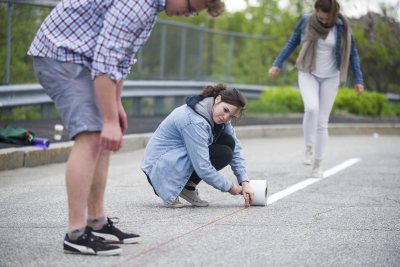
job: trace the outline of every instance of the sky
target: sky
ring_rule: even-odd
[[[379,6],[383,3],[384,4],[389,4],[396,7],[397,5],[397,12],[400,18],[400,0],[341,0],[343,1],[338,0],[341,6],[341,9],[346,16],[353,17],[358,17],[364,15],[369,11],[379,12],[380,10]],[[225,0],[225,4],[228,11],[232,12],[241,10],[245,8],[246,4],[244,0]],[[289,0],[282,0],[280,6],[283,7],[287,4]],[[253,0],[249,0],[250,4],[258,2]]]

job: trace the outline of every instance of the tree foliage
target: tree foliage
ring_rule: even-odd
[[[168,17],[161,12],[159,18],[194,24],[211,29],[242,33],[259,36],[262,38],[252,38],[236,36],[230,39],[226,36],[208,32],[204,34],[202,42],[194,31],[187,31],[186,58],[186,68],[182,69],[177,59],[181,49],[180,44],[180,31],[168,27],[168,44],[165,48],[165,78],[160,75],[159,79],[178,79],[183,77],[193,79],[206,79],[240,83],[278,85],[297,85],[297,73],[294,67],[295,59],[299,49],[285,62],[284,67],[278,79],[270,80],[267,76],[268,69],[291,35],[302,14],[313,10],[313,0],[295,0],[289,1],[290,5],[282,8],[279,0],[259,0],[257,6],[249,6],[240,12],[228,13],[217,19],[211,19],[203,12],[197,17],[190,18],[174,17]],[[355,37],[360,57],[361,67],[364,74],[366,90],[400,93],[400,24],[389,6],[385,6],[381,14],[370,13],[358,19],[351,19],[353,33]],[[30,6],[14,5],[12,21],[11,74],[11,84],[36,82],[32,71],[31,60],[26,54],[30,44],[37,30],[49,9]],[[156,27],[150,39],[143,48],[141,52],[144,56],[136,66],[137,70],[128,78],[141,79],[154,79],[156,73],[161,72],[159,51],[161,29]],[[6,40],[7,20],[7,4],[0,4],[0,83],[5,81]],[[201,50],[203,54],[199,56],[195,53]]]

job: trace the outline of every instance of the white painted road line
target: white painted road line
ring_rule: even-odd
[[[344,161],[343,163],[339,164],[328,170],[323,173],[323,178],[309,178],[289,187],[281,191],[274,194],[267,198],[267,205],[270,205],[279,200],[310,185],[335,174],[359,162],[362,159],[355,158]]]

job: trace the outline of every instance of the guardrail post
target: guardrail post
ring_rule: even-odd
[[[180,57],[180,66],[179,75],[179,79],[183,80],[185,77],[185,64],[186,46],[187,34],[187,30],[188,29],[184,28],[180,30],[182,31],[181,32]]]
[[[197,79],[200,80],[202,79],[203,73],[203,69],[202,71],[203,65],[203,58],[204,40],[204,31],[200,31],[199,34],[199,39],[198,56],[198,60]]]
[[[41,115],[42,118],[56,118],[57,116],[57,112],[54,107],[54,104],[50,103],[45,103],[40,105]]]
[[[162,115],[164,112],[164,97],[155,97],[155,104],[154,111],[154,115]]]
[[[165,73],[165,53],[166,45],[167,29],[165,25],[162,25],[161,32],[161,36],[160,55],[160,70],[159,79],[162,80],[164,79]]]
[[[227,78],[230,83],[232,80],[232,62],[234,47],[234,37],[230,35],[229,40],[228,52],[227,59]]]
[[[12,21],[13,5],[12,3],[8,3],[7,14],[7,26],[6,45],[6,64],[5,69],[6,67],[5,80],[5,84],[10,84],[10,79],[11,73],[10,75],[11,55],[11,33]]]
[[[141,114],[141,106],[142,98],[138,97],[134,97],[132,100],[132,107],[130,116],[131,115],[136,116],[140,116]]]
[[[186,97],[182,96],[175,96],[174,99],[174,103],[175,107],[178,107],[184,104],[185,102]]]
[[[1,110],[1,115],[4,116],[8,116],[12,115],[12,109],[14,108],[6,107],[2,107]]]

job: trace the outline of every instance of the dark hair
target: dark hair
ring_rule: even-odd
[[[219,84],[213,85],[209,85],[204,87],[201,95],[205,97],[217,97],[219,94],[221,97],[221,101],[232,105],[238,108],[239,112],[238,111],[239,117],[241,117],[245,110],[245,108],[247,104],[247,100],[246,98],[239,90],[235,89],[228,89],[225,84],[220,83]]]
[[[338,16],[340,11],[340,7],[339,3],[335,0],[316,0],[314,6],[315,9],[322,12],[330,14],[332,18],[332,23],[335,23],[336,19]]]

